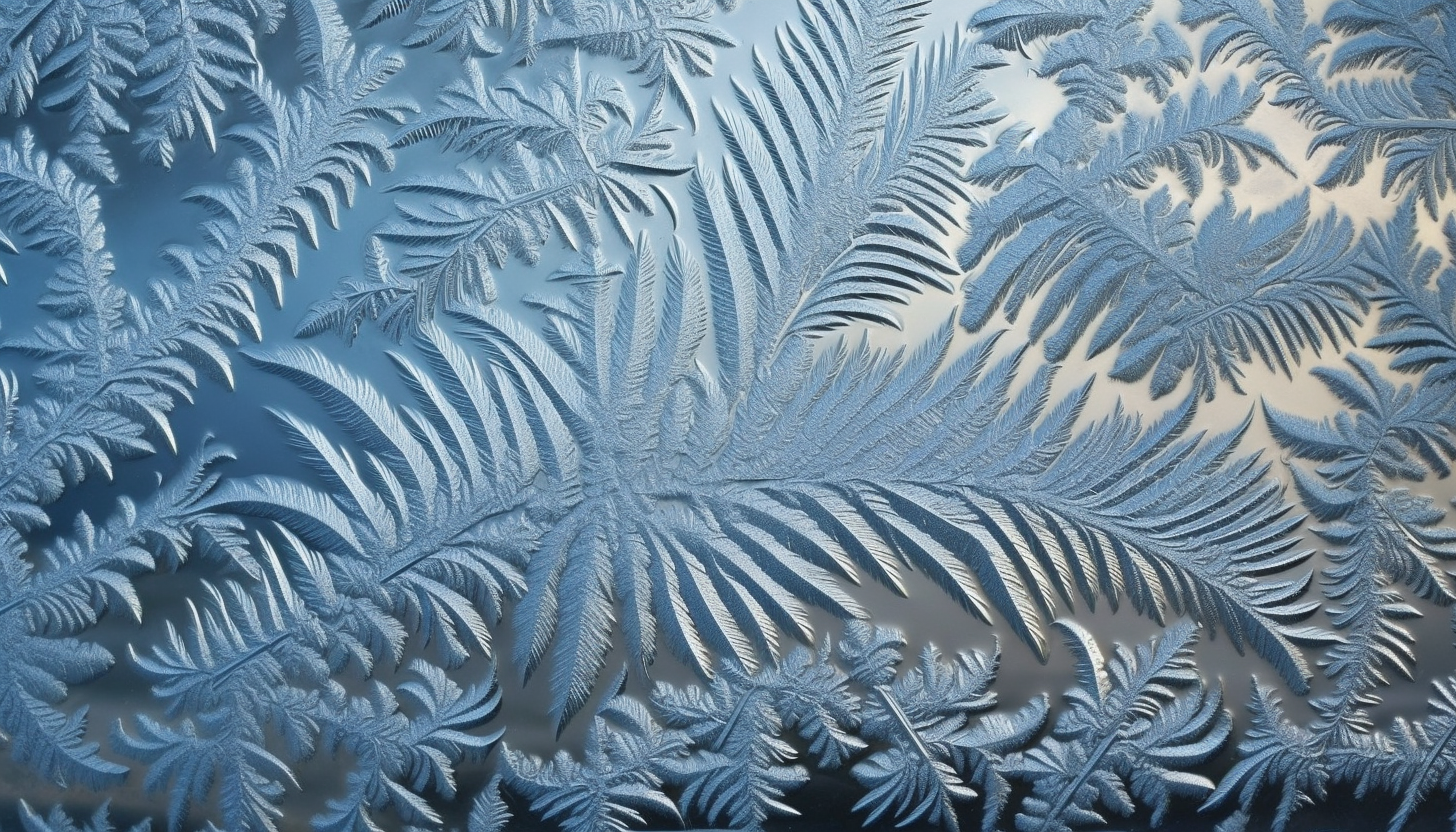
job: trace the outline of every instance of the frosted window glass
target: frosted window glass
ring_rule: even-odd
[[[0,14],[0,830],[448,830],[952,830],[1445,828],[1456,793],[1456,667],[1451,645],[1456,354],[1456,7],[1441,0],[1029,0],[416,0],[11,0]]]

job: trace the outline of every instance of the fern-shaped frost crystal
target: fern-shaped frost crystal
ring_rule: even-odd
[[[1161,824],[1175,797],[1203,797],[1215,788],[1210,780],[1186,771],[1216,755],[1230,734],[1231,717],[1222,707],[1221,691],[1205,686],[1192,660],[1193,626],[1185,621],[1175,625],[1155,641],[1131,651],[1119,645],[1112,659],[1105,662],[1090,633],[1072,622],[1058,622],[1076,662],[1079,685],[1067,694],[1068,708],[1057,718],[1050,735],[1036,748],[1017,755],[1006,765],[1009,772],[1032,783],[1033,791],[1016,817],[1017,830],[1068,830],[1105,821],[1100,807],[1129,816],[1139,804],[1151,807],[1153,826]]]

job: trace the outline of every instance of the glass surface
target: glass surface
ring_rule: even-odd
[[[801,0],[8,0],[0,15],[0,829],[396,830],[843,829],[1445,829],[1456,793],[1456,692],[1450,623],[1456,399],[1456,6],[1423,0]]]

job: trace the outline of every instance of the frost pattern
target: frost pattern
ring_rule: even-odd
[[[864,824],[1068,832],[1125,821],[1159,827],[1201,810],[1224,831],[1296,824],[1296,813],[1378,794],[1396,831],[1456,791],[1456,681],[1420,619],[1455,602],[1456,529],[1445,505],[1456,444],[1456,10],[1436,1],[991,0],[945,11],[930,0],[818,0],[741,10],[721,0],[20,0],[0,20],[0,291],[31,304],[0,342],[0,742],[24,776],[73,790],[48,814],[18,800],[0,826],[101,832],[125,825],[238,830],[501,830],[544,822],[571,832],[695,826],[763,831],[810,810],[823,782],[855,793],[837,812]],[[140,185],[173,188],[196,228],[158,231],[155,275],[116,229]],[[879,590],[962,611],[967,643],[943,651],[881,621]],[[1224,643],[1257,658],[1243,729],[1197,658]],[[1003,703],[1008,656],[1071,664],[1058,690]],[[1080,615],[1100,603],[1140,613],[1152,634],[1105,648]],[[214,405],[255,415],[262,429],[215,438],[195,425]],[[516,707],[552,723],[558,739],[545,758]],[[1420,676],[1435,678],[1421,714],[1397,709]],[[309,302],[283,302],[289,277]],[[285,390],[268,411],[250,395]]]

